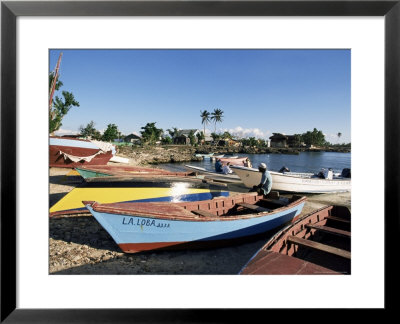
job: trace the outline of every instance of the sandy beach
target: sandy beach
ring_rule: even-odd
[[[156,274],[205,274],[214,275],[218,274],[231,275],[237,274],[246,263],[265,243],[273,233],[268,233],[262,238],[244,243],[230,246],[210,249],[173,251],[152,251],[133,254],[127,254],[123,253],[108,234],[97,222],[92,216],[82,215],[70,217],[49,218],[49,274],[56,274]],[[72,169],[50,168],[50,190],[49,205],[53,205],[83,180],[79,176],[66,176]],[[325,205],[340,205],[351,208],[351,192],[344,193],[307,195],[307,201],[301,214],[306,214]],[[248,191],[241,185],[229,185],[229,190],[232,194]]]

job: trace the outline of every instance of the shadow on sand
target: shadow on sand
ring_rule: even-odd
[[[124,254],[113,259],[92,264],[86,264],[52,273],[54,275],[78,274],[109,275],[121,274],[124,275],[134,274],[143,275],[172,275],[176,274],[181,275],[237,275],[242,268],[247,262],[265,243],[265,238],[257,241],[221,248],[193,250],[159,251],[152,251],[133,254]]]
[[[50,218],[49,234],[51,238],[88,246],[100,250],[106,250],[114,252],[111,259],[98,261],[80,265],[56,272],[51,274],[172,274],[215,274],[236,275],[248,261],[265,243],[276,231],[272,231],[259,236],[236,242],[225,246],[196,248],[182,248],[175,250],[158,250],[129,254],[122,254],[118,246],[110,236],[92,216],[76,216],[72,217]]]

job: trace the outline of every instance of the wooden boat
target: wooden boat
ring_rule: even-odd
[[[101,177],[109,177],[113,176],[126,177],[148,175],[154,175],[177,176],[193,176],[196,174],[192,172],[171,172],[163,169],[134,166],[114,165],[95,165],[93,166],[88,166],[76,167],[75,170],[85,179]]]
[[[272,190],[284,192],[309,193],[321,193],[344,192],[351,191],[351,179],[338,176],[334,176],[332,180],[319,178],[317,175],[310,173],[290,173],[292,172],[282,173],[273,171],[269,171],[272,178]],[[258,169],[239,166],[231,166],[232,171],[240,177],[246,187],[251,188],[255,185],[259,184],[261,179],[261,173]]]
[[[115,148],[107,143],[72,138],[58,137],[51,136],[49,140],[49,167],[61,167],[72,168],[84,165],[106,165],[115,153]]]
[[[50,217],[88,213],[88,211],[82,203],[83,200],[93,200],[102,203],[121,203],[136,202],[163,201],[189,201],[206,200],[221,196],[229,196],[229,192],[226,184],[220,183],[215,183],[211,180],[206,180],[188,176],[143,175],[139,176],[123,177],[113,176],[88,178],[68,193],[50,208]]]
[[[243,166],[245,161],[246,161],[247,157],[225,157],[220,159],[222,163],[223,164],[227,164],[229,162],[231,166],[237,165],[238,166]]]
[[[240,274],[244,275],[255,274],[333,274],[351,274],[351,214],[348,208],[341,206],[326,206],[299,219],[276,234],[259,250],[241,270]]]
[[[206,180],[207,179],[213,179],[217,181],[225,182],[230,183],[241,183],[241,179],[235,174],[225,174],[200,167],[189,165],[185,165],[185,168],[194,172],[205,175]]]
[[[264,199],[256,193],[248,193],[246,194],[238,194],[229,198],[221,197],[205,201],[170,203],[149,202],[145,203],[107,204],[100,204],[94,201],[83,201],[87,208],[120,247],[123,252],[132,253],[163,248],[184,248],[222,244],[266,232],[290,221],[301,213],[306,197],[294,196],[290,199]]]

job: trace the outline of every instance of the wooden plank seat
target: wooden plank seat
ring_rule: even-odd
[[[327,216],[326,219],[337,221],[345,223],[350,224],[350,221],[345,219],[333,216]]]
[[[198,210],[192,210],[192,214],[193,213],[200,216],[207,217],[218,217],[218,216],[205,210],[201,210],[202,209]]]
[[[267,203],[271,203],[282,206],[286,206],[288,204],[283,201],[278,199],[274,199],[264,198],[265,199],[261,199],[261,201],[265,201]]]
[[[337,248],[317,242],[312,241],[297,237],[293,236],[288,236],[287,241],[294,244],[305,247],[320,251],[326,252],[332,254],[348,259],[351,259],[351,252]]]
[[[235,205],[245,208],[250,209],[257,212],[268,212],[272,210],[270,209],[269,209],[255,205],[246,203],[238,203]]]
[[[310,229],[313,229],[322,231],[328,233],[351,238],[351,232],[335,228],[326,226],[318,225],[306,224],[305,226]]]

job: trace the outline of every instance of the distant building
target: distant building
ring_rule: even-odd
[[[304,146],[304,144],[301,140],[299,135],[286,135],[279,133],[273,133],[273,136],[270,137],[270,147],[286,148],[287,147],[297,147]]]
[[[206,143],[211,144],[209,143],[213,142],[213,140],[212,136],[208,135],[206,135],[204,141]]]
[[[231,146],[238,147],[242,144],[241,143],[232,139],[228,138],[224,139],[222,139],[217,142],[217,145],[220,146]]]
[[[137,143],[141,141],[141,137],[137,135],[132,133],[133,134],[128,135],[124,137],[123,141],[129,143]]]
[[[271,148],[272,147],[286,147],[288,146],[287,142],[289,137],[280,133],[273,133],[273,134],[270,138],[269,136]]]
[[[190,143],[190,138],[188,136],[182,135],[178,135],[173,138],[173,143],[176,144],[185,145],[189,145]]]
[[[176,144],[190,145],[190,138],[189,136],[191,132],[193,132],[194,140],[196,144],[198,141],[197,134],[201,133],[201,131],[197,129],[185,129],[183,130],[179,130],[177,135],[173,138],[173,143]]]

